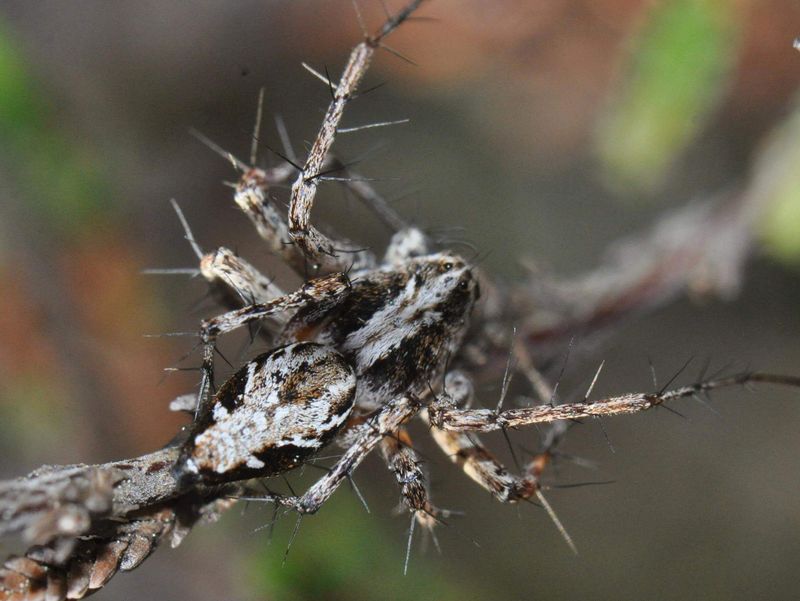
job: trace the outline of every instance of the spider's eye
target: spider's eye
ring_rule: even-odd
[[[449,262],[445,262],[447,263],[442,264],[441,268],[442,272],[446,272],[450,271],[453,267],[453,263]]]
[[[469,282],[466,280],[461,280],[458,285],[459,289],[463,290],[467,290],[469,286]]]

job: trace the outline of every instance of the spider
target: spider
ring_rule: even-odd
[[[543,494],[540,477],[566,431],[566,420],[639,411],[675,398],[697,394],[720,385],[757,380],[764,377],[754,373],[651,394],[630,395],[602,403],[586,403],[594,383],[581,403],[554,405],[555,391],[539,376],[525,350],[497,328],[509,299],[504,291],[466,259],[439,245],[421,229],[408,225],[362,180],[329,153],[345,107],[353,99],[375,50],[385,47],[384,38],[412,14],[422,1],[415,0],[389,19],[383,27],[354,48],[338,83],[306,66],[330,88],[332,100],[305,163],[299,164],[287,146],[281,166],[267,170],[253,167],[262,112],[259,105],[249,165],[204,139],[242,173],[233,194],[236,203],[249,218],[266,245],[307,281],[297,290],[287,293],[226,247],[205,255],[199,248],[179,207],[174,206],[200,262],[200,273],[232,310],[201,322],[200,337],[204,350],[203,377],[190,433],[173,471],[183,486],[274,476],[302,465],[332,441],[346,449],[336,464],[301,496],[270,495],[246,498],[270,501],[305,515],[316,512],[376,446],[396,479],[405,505],[416,523],[430,530],[449,513],[432,504],[419,458],[405,426],[417,416],[427,424],[437,445],[466,475],[504,504],[535,500],[544,507],[571,548],[575,546]],[[329,179],[342,181],[396,230],[382,257],[348,240],[331,237],[311,224],[311,211],[319,182]],[[473,372],[486,363],[486,348],[511,344],[516,364],[525,371],[544,403],[540,406],[503,410],[511,364],[507,365],[502,394],[495,409],[474,409]],[[246,364],[211,397],[216,338],[244,326],[257,326],[274,347]],[[544,447],[515,475],[482,444],[476,434],[541,423],[557,422],[546,435]],[[282,216],[270,195],[271,187],[294,177],[287,217]]]
[[[519,477],[511,474],[474,436],[457,430],[489,429],[511,416],[499,410],[490,416],[468,408],[474,397],[468,369],[477,365],[464,354],[470,343],[470,324],[483,287],[493,288],[475,266],[451,250],[441,249],[421,229],[404,224],[370,189],[366,195],[376,210],[398,226],[382,258],[348,240],[332,238],[311,225],[310,214],[318,183],[327,176],[347,169],[328,154],[345,106],[351,101],[375,50],[383,46],[383,39],[419,6],[416,0],[388,20],[381,30],[354,48],[338,86],[329,81],[333,99],[304,166],[285,155],[286,165],[270,170],[259,169],[223,152],[241,172],[233,197],[271,250],[308,280],[296,291],[287,293],[226,247],[204,255],[197,245],[179,208],[174,205],[200,261],[200,272],[224,300],[235,309],[202,322],[200,336],[204,351],[204,374],[191,431],[173,471],[183,486],[271,476],[300,466],[331,441],[337,441],[347,450],[333,468],[301,497],[272,496],[268,499],[304,514],[315,512],[376,446],[399,483],[403,500],[416,522],[429,529],[448,513],[432,505],[418,457],[405,426],[417,415],[427,422],[437,444],[467,475],[504,503],[537,498],[547,506],[538,483],[541,457],[532,462]],[[275,347],[244,365],[211,397],[214,349],[218,336],[259,323]],[[270,199],[270,187],[296,173],[286,219]],[[250,162],[254,162],[261,112],[260,103]]]

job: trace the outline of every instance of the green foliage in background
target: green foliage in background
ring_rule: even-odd
[[[395,532],[382,531],[381,522],[365,511],[357,499],[340,491],[322,510],[319,517],[310,516],[304,519],[284,565],[284,536],[277,536],[272,544],[265,542],[253,559],[248,582],[259,583],[259,589],[266,598],[290,601],[315,600],[351,600],[383,598],[399,601],[415,601],[419,599],[435,599],[439,601],[461,601],[472,598],[491,598],[490,592],[475,590],[473,582],[468,590],[435,570],[425,560],[420,539],[426,534],[417,528],[407,576],[403,574],[405,541],[400,528]],[[282,522],[294,527],[295,515],[290,513]],[[408,525],[405,513],[399,520]],[[429,543],[427,553],[436,552]]]
[[[597,132],[596,146],[606,181],[617,190],[635,194],[653,190],[663,181],[673,161],[695,137],[724,91],[730,66],[736,58],[737,32],[734,16],[735,7],[726,2],[715,0],[673,0],[658,5],[648,16],[647,21],[634,40],[628,54],[633,61],[626,69],[626,76]]]
[[[0,451],[12,453],[19,460],[34,463],[52,461],[63,439],[72,435],[74,423],[67,411],[68,401],[66,392],[58,381],[45,381],[37,371],[26,374],[15,374],[11,377],[4,378],[0,392],[2,399],[0,403]],[[48,415],[51,419],[43,420],[41,415]]]
[[[5,25],[0,22],[0,152],[5,154],[5,161],[14,167],[14,184],[26,196],[26,203],[38,212],[57,232],[73,235],[91,222],[90,218],[106,207],[111,196],[98,168],[94,166],[78,140],[66,139],[49,120],[49,109],[28,71],[27,67]]]
[[[773,133],[756,167],[759,175],[753,186],[756,193],[764,196],[759,200],[765,204],[766,210],[761,223],[761,233],[763,246],[768,253],[779,260],[796,265],[800,265],[800,101],[798,101],[792,114]]]

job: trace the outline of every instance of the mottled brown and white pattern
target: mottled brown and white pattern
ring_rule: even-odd
[[[400,488],[401,497],[404,505],[422,527],[431,529],[436,525],[438,517],[444,513],[432,504],[422,463],[417,453],[413,448],[411,439],[406,429],[402,428],[388,436],[384,437],[381,443],[381,451],[387,465],[393,473]]]
[[[268,303],[284,295],[283,291],[270,279],[261,274],[255,267],[229,249],[221,246],[216,251],[204,255],[200,261],[200,272],[209,283],[213,291],[218,291],[223,294],[227,291],[235,293],[235,298],[221,298],[221,304],[228,306],[236,306],[240,304]],[[279,315],[273,315],[273,319],[279,319]]]
[[[249,362],[223,385],[216,395],[210,411],[196,422],[176,467],[179,477],[198,475],[208,482],[218,478],[225,480],[272,475],[291,469],[301,464],[331,440],[346,421],[353,407],[356,379],[352,368],[335,350],[313,343],[298,343],[270,351]]]

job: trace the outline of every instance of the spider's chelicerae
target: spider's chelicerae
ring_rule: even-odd
[[[285,290],[226,247],[204,254],[192,237],[185,217],[174,205],[200,262],[199,271],[230,311],[202,322],[203,374],[199,394],[177,398],[171,408],[192,412],[194,419],[182,441],[143,457],[95,466],[47,467],[19,480],[0,483],[0,535],[17,532],[32,546],[24,556],[10,558],[0,570],[0,599],[79,598],[103,586],[119,570],[135,569],[163,539],[177,545],[199,520],[212,519],[238,499],[259,499],[305,515],[316,512],[377,446],[396,479],[412,522],[431,530],[449,514],[432,503],[418,455],[406,428],[415,417],[424,421],[438,446],[465,474],[503,503],[535,500],[546,508],[568,543],[572,543],[543,494],[541,477],[571,421],[643,411],[679,398],[702,395],[715,388],[757,382],[800,386],[800,378],[749,372],[668,390],[670,383],[654,391],[590,401],[594,380],[581,402],[560,404],[555,389],[539,372],[529,349],[603,325],[635,308],[645,307],[690,285],[723,286],[696,274],[730,273],[718,246],[740,231],[748,213],[737,204],[700,206],[666,221],[647,244],[624,257],[628,264],[571,289],[500,286],[492,282],[478,267],[399,217],[370,185],[330,153],[346,105],[354,99],[374,53],[387,47],[383,40],[415,11],[422,0],[414,0],[355,46],[338,83],[308,67],[330,90],[332,100],[306,159],[300,162],[286,143],[281,165],[267,170],[254,166],[261,102],[249,165],[217,148],[241,173],[233,197],[270,249],[305,280],[296,291]],[[311,212],[318,185],[325,180],[338,180],[395,231],[384,253],[374,253],[353,242],[332,237],[312,225]],[[324,447],[336,444],[344,450],[333,466],[302,495],[255,494],[248,481],[277,475],[307,463]],[[540,450],[517,472],[506,467],[479,441],[478,433],[512,429],[546,423]],[[214,384],[214,355],[218,337],[244,326],[269,341],[270,350],[246,363],[217,389]],[[510,349],[502,391],[494,409],[475,408],[473,377],[490,368],[495,373]],[[512,372],[523,373],[541,403],[517,408],[502,408]],[[292,181],[288,214],[279,209],[270,189]],[[728,230],[706,237],[707,223],[724,222]],[[531,314],[545,317],[533,323]]]

